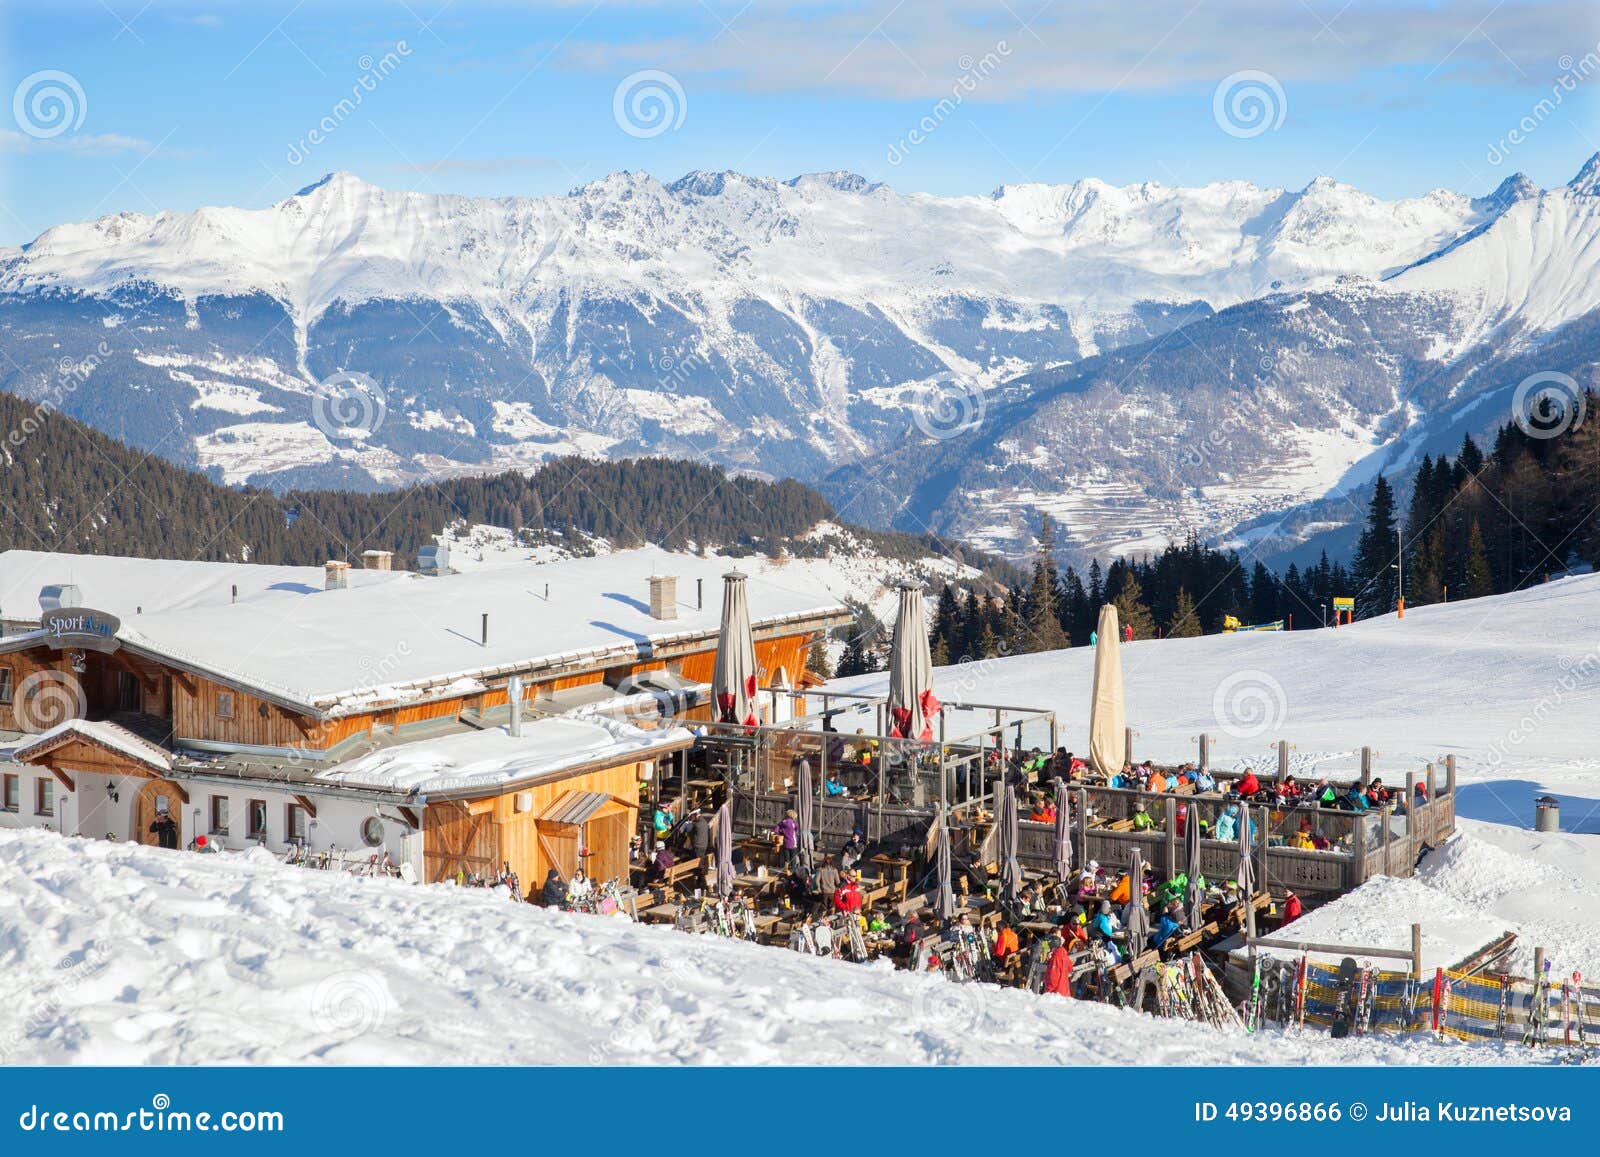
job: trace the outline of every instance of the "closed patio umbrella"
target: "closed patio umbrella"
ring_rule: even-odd
[[[714,664],[711,690],[716,721],[753,727],[759,724],[756,709],[757,669],[744,574],[736,570],[723,575],[725,582],[720,632]]]
[[[1101,608],[1097,627],[1090,716],[1090,751],[1092,764],[1100,774],[1109,777],[1120,772],[1126,762],[1126,722],[1120,649],[1120,627],[1116,606],[1108,604]]]
[[[1149,915],[1143,892],[1144,882],[1144,861],[1141,848],[1136,847],[1130,851],[1129,868],[1129,902],[1127,926],[1130,955],[1135,956],[1144,951],[1150,934]]]
[[[1198,927],[1203,920],[1204,890],[1201,881],[1201,850],[1198,807],[1191,807],[1186,826],[1185,834],[1188,888],[1188,904],[1190,927]]]
[[[936,911],[941,920],[948,920],[954,917],[956,906],[953,888],[953,878],[951,849],[946,816],[941,816],[938,821],[936,848],[937,888]]]
[[[796,766],[796,813],[798,828],[797,845],[801,860],[807,870],[814,870],[815,839],[813,834],[814,816],[816,805],[810,760],[802,758]]]
[[[1065,782],[1058,776],[1054,781],[1056,798],[1056,816],[1054,828],[1054,858],[1057,877],[1063,882],[1068,882],[1072,867],[1072,849],[1069,800]]]
[[[1251,833],[1252,823],[1248,806],[1241,808],[1238,826],[1239,865],[1236,878],[1241,896],[1248,904],[1255,893],[1255,874],[1251,854]]]
[[[907,581],[898,584],[899,602],[891,649],[889,690],[887,703],[889,732],[892,737],[930,743],[934,739],[933,723],[942,707],[932,690],[932,667],[922,590],[919,585]]]
[[[1019,895],[1022,883],[1022,873],[1018,857],[1020,837],[1020,817],[1015,785],[1007,784],[1004,788],[998,820],[998,856],[1000,868],[1000,880],[1003,898],[1009,901],[1015,901]]]
[[[716,814],[716,879],[718,895],[725,899],[729,898],[734,890],[735,872],[732,855],[733,839],[733,828],[730,803],[725,801]]]

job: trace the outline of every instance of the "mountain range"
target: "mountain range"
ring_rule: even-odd
[[[1351,522],[1350,488],[1509,416],[1512,396],[1528,375],[1558,373],[1591,386],[1600,357],[1600,155],[1564,187],[1542,191],[1519,173],[1478,198],[1444,191],[1389,202],[1324,177],[1295,192],[1232,181],[1185,189],[1156,184],[1006,185],[987,197],[908,194],[845,172],[784,180],[696,171],[669,185],[641,173],[617,173],[559,196],[489,199],[390,191],[338,172],[265,209],[209,208],[63,224],[0,256],[0,386],[226,482],[375,489],[429,477],[531,466],[556,455],[673,455],[817,483],[851,522],[952,534],[997,552],[1026,553],[1042,510],[1058,515],[1070,553],[1140,550],[1185,534],[1290,547]]]

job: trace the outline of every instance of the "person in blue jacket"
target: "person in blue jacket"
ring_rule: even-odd
[[[1159,951],[1171,937],[1181,931],[1182,927],[1181,917],[1182,905],[1178,899],[1172,899],[1165,905],[1156,928],[1150,936],[1150,946]]]
[[[1101,900],[1098,911],[1091,924],[1091,935],[1102,944],[1115,963],[1123,959],[1117,940],[1125,936],[1120,922],[1113,912],[1110,900]]]
[[[1238,804],[1230,802],[1218,818],[1214,832],[1214,839],[1225,841],[1232,841],[1237,839],[1239,810]]]
[[[1194,773],[1193,778],[1195,786],[1197,792],[1211,792],[1216,790],[1216,780],[1207,769],[1197,769]]]

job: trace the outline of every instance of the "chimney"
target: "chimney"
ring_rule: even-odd
[[[520,737],[522,733],[521,724],[522,720],[523,690],[523,684],[520,676],[512,675],[508,681],[507,686],[508,708],[508,734],[513,737]]]
[[[362,556],[363,568],[368,570],[387,571],[392,570],[392,552],[386,550],[370,549],[363,552]]]
[[[677,580],[675,576],[651,575],[649,579],[649,601],[651,617],[658,620],[672,620],[677,618],[677,605],[676,584]]]
[[[325,563],[325,590],[336,590],[347,589],[347,574],[351,565],[345,561],[331,560]]]
[[[82,606],[83,602],[80,589],[75,584],[50,584],[41,588],[39,596],[40,611],[49,611]]]
[[[450,573],[449,548],[443,545],[427,545],[420,548],[418,554],[418,571],[424,575],[437,577]]]

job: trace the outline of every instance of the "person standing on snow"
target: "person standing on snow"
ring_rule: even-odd
[[[1050,937],[1050,949],[1043,986],[1045,992],[1071,998],[1071,981],[1073,966],[1072,959],[1059,937]]]

